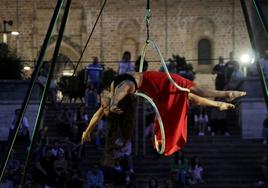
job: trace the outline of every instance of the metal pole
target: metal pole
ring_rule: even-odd
[[[260,59],[259,54],[256,47],[257,47],[253,32],[250,22],[248,13],[245,0],[240,0],[244,16],[248,32],[252,48],[255,53],[256,59],[255,57],[255,61],[259,75],[259,76],[261,83],[263,92],[266,105],[266,109],[268,109],[268,91],[266,82],[264,74],[261,66],[259,61]],[[259,11],[257,5],[256,8],[257,14],[260,10]],[[253,0],[253,4],[255,2],[256,4],[255,0]],[[261,20],[262,22],[265,20]],[[261,17],[258,18],[262,19]]]
[[[28,173],[29,166],[32,156],[34,145],[37,138],[37,134],[39,129],[40,123],[42,119],[42,113],[43,113],[47,97],[54,70],[58,55],[61,43],[63,36],[64,31],[68,16],[71,3],[71,0],[67,0],[65,7],[59,32],[56,44],[50,69],[49,70],[47,81],[45,86],[41,101],[41,102],[37,116],[34,128],[30,145],[28,154],[26,160],[24,171],[23,170],[22,184],[23,188],[25,186],[25,182],[27,175],[27,171]]]
[[[51,35],[57,19],[58,15],[58,14],[63,3],[63,0],[58,0],[56,7],[49,26],[48,31],[44,40],[36,65],[36,67],[32,75],[29,86],[26,93],[25,97],[23,101],[22,106],[14,127],[14,133],[12,134],[7,146],[7,150],[3,159],[4,162],[2,163],[1,167],[1,171],[0,182],[2,181],[7,164],[8,161],[17,136],[22,119],[26,111],[26,109],[28,105],[31,94],[37,79],[37,76],[40,70],[42,65],[42,62],[48,43]]]

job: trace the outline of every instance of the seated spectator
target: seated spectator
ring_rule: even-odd
[[[93,133],[93,137],[95,141],[95,145],[100,149],[104,144],[106,135],[106,119],[107,118],[103,117],[102,118],[99,122],[97,126],[97,128],[95,132]]]
[[[159,188],[157,179],[153,178],[150,178],[148,182],[147,188]]]
[[[28,122],[28,119],[25,115],[22,119],[21,123],[17,137],[18,140],[24,142],[26,145],[27,147],[30,143],[30,137],[29,128],[30,126]],[[15,128],[16,122],[20,112],[20,109],[16,109],[15,112],[11,125],[11,126],[9,130],[9,138],[10,140],[11,135],[14,134],[14,130]]]
[[[154,122],[155,117],[155,113],[153,107],[151,106],[146,106],[146,115],[145,113],[146,117],[145,116],[146,120],[145,135],[146,138],[152,135]]]
[[[200,161],[198,157],[197,156],[193,156],[191,160],[191,164],[189,169],[190,179],[190,183],[193,184],[201,183],[205,182],[203,180],[202,173],[203,175],[203,169],[200,165]]]
[[[119,185],[124,185],[126,182],[126,174],[121,165],[119,160],[115,160],[115,166],[113,168],[113,181],[114,185],[118,186]]]
[[[265,155],[263,158],[263,159],[261,167],[261,172],[262,176],[261,180],[257,182],[257,185],[260,186],[264,186],[265,184],[265,188],[268,183],[268,155]]]
[[[175,188],[176,187],[174,183],[171,178],[169,178],[165,180],[164,183],[164,188]]]
[[[267,116],[265,120],[263,122],[263,132],[262,130],[263,134],[263,144],[267,144],[268,138],[268,113]]]
[[[59,187],[63,187],[65,186],[65,182],[67,177],[67,173],[68,163],[66,159],[65,158],[64,152],[63,149],[60,149],[58,152],[56,160],[54,162],[54,169],[56,181],[57,186]]]
[[[126,143],[125,144],[121,138],[118,138],[115,143],[116,145],[116,150],[114,156],[115,154],[115,159],[119,159],[123,165],[124,170],[131,172],[129,173],[134,173],[133,168],[133,163],[131,153],[132,155],[132,144],[130,140],[126,141]]]
[[[89,170],[87,173],[87,184],[86,188],[103,188],[104,186],[104,176],[102,171],[99,167],[98,165],[93,165],[92,170]]]
[[[56,159],[59,153],[60,152],[64,152],[63,148],[60,142],[60,140],[57,140],[57,139],[53,141],[53,145],[51,149],[52,158],[53,157]]]
[[[262,164],[262,171],[264,179],[264,180],[266,183],[267,185],[268,183],[268,155],[264,156]]]
[[[44,155],[40,159],[35,161],[35,170],[33,174],[34,176],[34,180],[37,187],[38,185],[43,187],[47,186],[51,186],[55,185],[54,165],[54,161],[55,159],[53,156],[50,148],[46,148]]]
[[[7,179],[12,182],[12,183],[14,187],[18,187],[18,186],[20,182],[21,172],[21,168],[20,161],[15,159],[14,156],[15,153],[14,150],[12,150],[9,161],[8,160],[7,169]]]
[[[136,188],[136,186],[133,182],[129,182],[126,186],[126,188]]]
[[[188,160],[185,158],[184,153],[181,149],[180,151],[176,152],[174,158],[174,159],[171,165],[171,172],[175,173],[176,175],[176,180],[180,186],[186,185],[187,181],[188,171],[189,167],[188,166]]]
[[[72,124],[73,122],[72,115],[68,108],[64,108],[62,112],[61,111],[57,118],[57,122],[58,134],[62,136],[66,136],[70,137]]]
[[[13,185],[13,183],[5,177],[5,174],[1,182],[0,183],[0,187],[3,188],[15,188]]]
[[[68,178],[67,184],[67,188],[84,188],[84,181],[85,181],[81,175],[80,170],[74,167],[71,170],[69,180]]]
[[[78,129],[77,138],[76,138],[80,143],[81,139],[83,132],[85,129],[87,125],[89,120],[88,115],[86,112],[85,108],[83,104],[81,104],[79,108],[76,111],[74,115],[74,121]]]

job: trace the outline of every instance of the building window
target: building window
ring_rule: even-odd
[[[211,64],[212,54],[211,41],[207,39],[201,39],[198,43],[198,64],[201,65],[207,65]]]

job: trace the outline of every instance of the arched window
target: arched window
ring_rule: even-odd
[[[198,64],[201,65],[207,65],[211,64],[212,52],[211,41],[208,39],[201,39],[198,43]]]

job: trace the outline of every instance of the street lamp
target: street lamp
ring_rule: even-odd
[[[13,21],[11,20],[6,21],[8,20],[4,20],[3,23],[3,31],[0,33],[3,33],[3,43],[7,43],[7,38],[8,34],[15,35],[15,36],[19,35],[19,32],[17,31],[8,31],[7,29],[7,25],[13,26],[11,25],[13,25]]]

